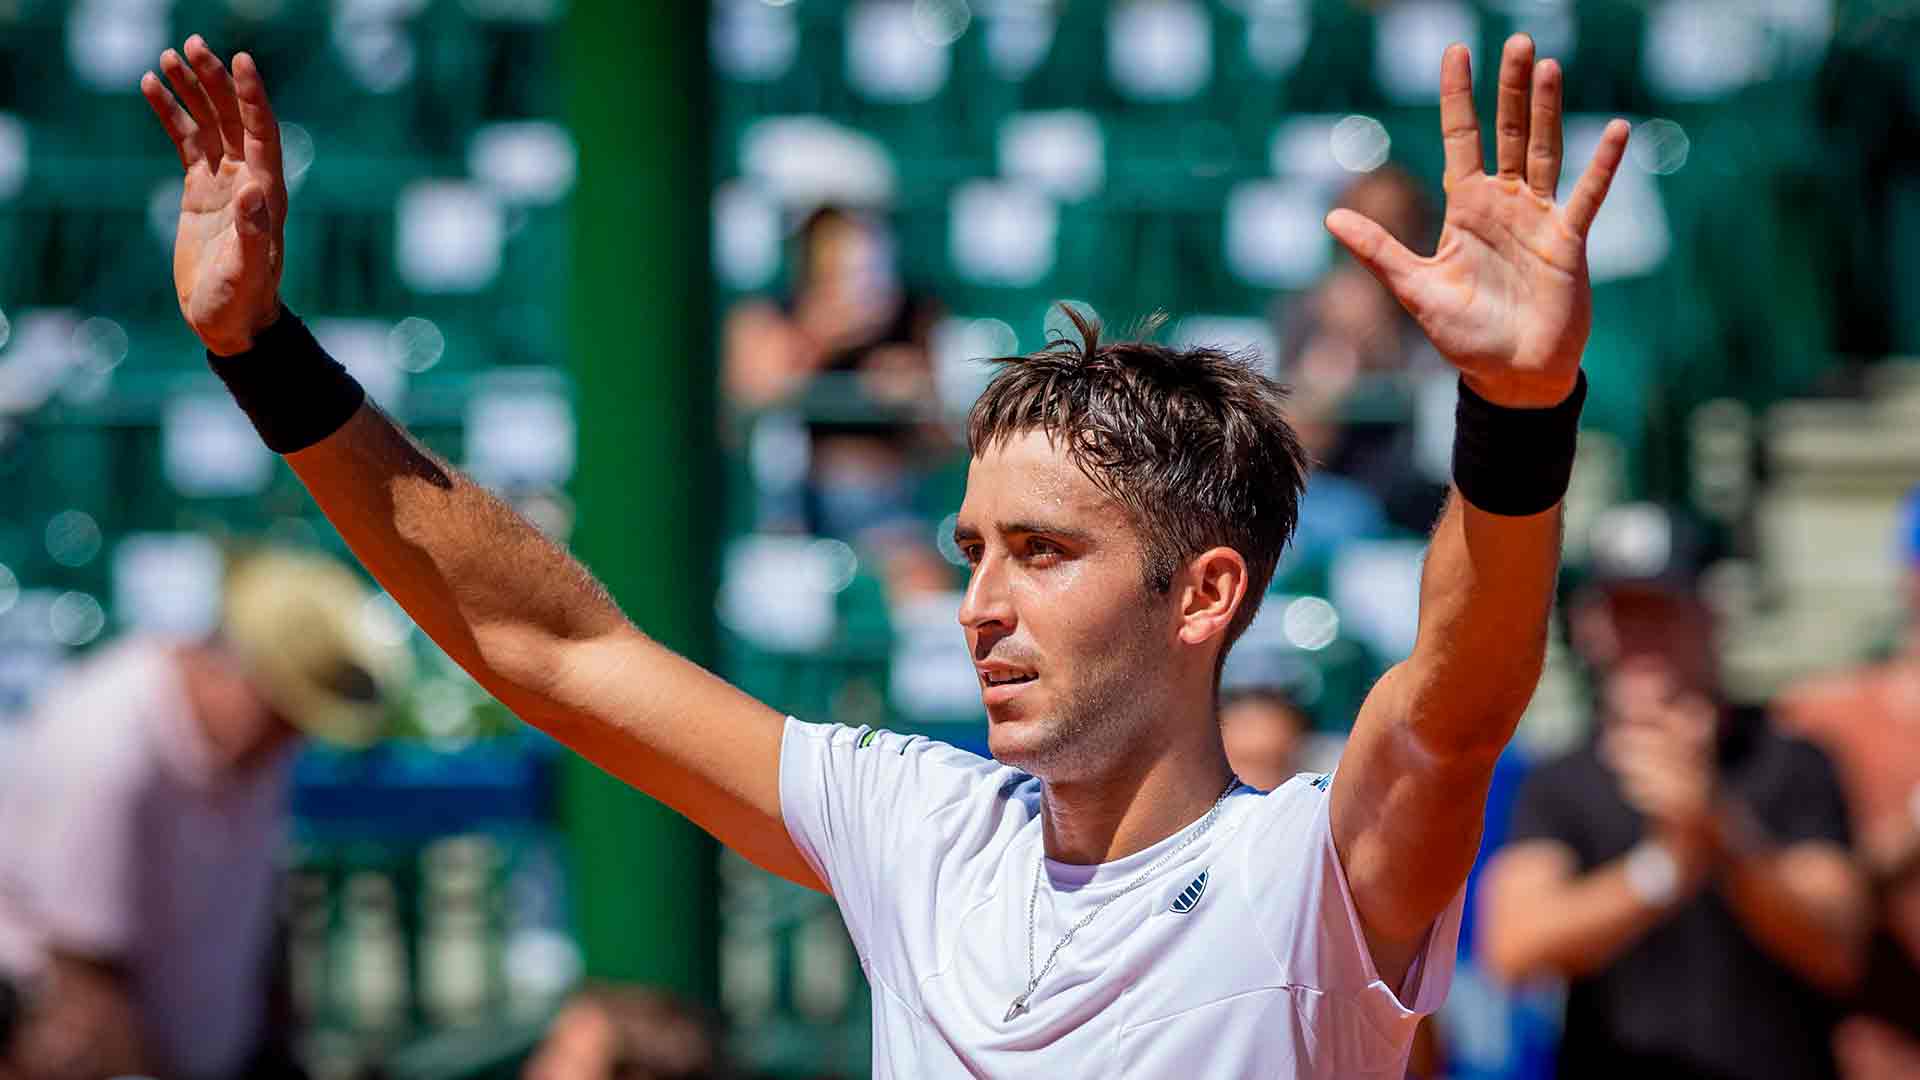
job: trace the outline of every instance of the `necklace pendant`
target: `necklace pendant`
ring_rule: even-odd
[[[1028,1011],[1028,1003],[1029,993],[1023,993],[1013,1000],[1002,1022],[1009,1022]]]

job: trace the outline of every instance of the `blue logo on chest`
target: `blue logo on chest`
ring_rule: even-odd
[[[1204,893],[1208,883],[1209,871],[1203,870],[1173,901],[1170,910],[1178,914],[1188,913],[1195,907]]]

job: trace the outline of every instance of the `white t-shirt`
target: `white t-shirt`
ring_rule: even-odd
[[[1440,1005],[1451,980],[1462,902],[1460,895],[1438,919],[1398,994],[1382,982],[1373,966],[1332,840],[1326,777],[1302,774],[1267,795],[1243,786],[1227,798],[1213,826],[1140,887],[1102,912],[1066,946],[1031,998],[1029,1012],[1008,1021],[1007,1008],[1027,984],[1028,905],[1042,848],[1037,778],[924,737],[787,720],[781,760],[782,809],[789,833],[836,898],[873,990],[875,1078],[1056,1076],[1118,1078],[1262,1077],[1402,1080],[1417,1020]],[[1065,930],[1187,837],[1185,830],[1125,859],[1089,868],[1046,861],[1032,934],[1036,971]]]
[[[21,758],[0,791],[0,971],[32,977],[54,951],[114,962],[128,973],[147,1048],[167,1077],[215,1077],[236,1075],[263,1034],[278,855],[283,849],[290,760],[284,755],[239,773],[219,770],[168,642],[139,638],[99,652],[46,692],[17,747]]]

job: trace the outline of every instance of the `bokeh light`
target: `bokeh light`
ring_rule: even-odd
[[[81,647],[94,641],[105,628],[105,612],[98,600],[85,592],[69,591],[58,597],[48,609],[49,629],[55,641],[70,647]]]
[[[1370,172],[1378,168],[1388,160],[1391,148],[1391,137],[1382,123],[1373,117],[1362,115],[1349,115],[1335,125],[1330,138],[1330,147],[1333,158],[1345,170],[1358,173]]]
[[[0,564],[0,616],[12,610],[17,603],[21,594],[21,590],[17,577],[7,566]]]
[[[95,372],[111,371],[124,361],[131,346],[126,330],[114,320],[103,317],[91,317],[80,323],[73,333],[72,344],[78,360],[88,369]]]
[[[1680,124],[1669,119],[1657,118],[1642,122],[1634,131],[1629,146],[1634,162],[1648,172],[1658,175],[1671,175],[1684,167],[1688,158],[1691,144],[1688,134]]]
[[[966,557],[955,542],[953,534],[958,523],[959,517],[957,511],[944,517],[935,529],[934,539],[937,549],[946,561],[955,566],[963,567],[967,565]]]
[[[389,344],[395,365],[410,373],[419,374],[432,368],[442,360],[446,344],[445,337],[437,325],[428,319],[417,317],[408,317],[395,324],[389,334]]]
[[[184,183],[177,175],[160,180],[149,195],[148,208],[148,226],[156,243],[164,250],[170,252],[175,239],[184,189]]]
[[[1338,613],[1331,603],[1319,597],[1303,596],[1291,601],[1283,611],[1282,632],[1287,641],[1297,648],[1309,651],[1319,651],[1332,643],[1338,637],[1340,621]]]
[[[91,514],[75,509],[70,509],[56,514],[50,519],[45,530],[45,546],[50,557],[60,565],[71,568],[83,567],[99,555],[103,542],[102,530]]]
[[[1017,333],[1011,325],[999,319],[985,318],[972,321],[970,328],[977,344],[985,349],[978,356],[987,359],[1017,354],[1019,345]]]
[[[811,542],[810,549],[814,556],[812,564],[818,576],[814,583],[821,592],[839,593],[850,585],[858,573],[860,562],[853,548],[843,541],[830,538],[822,538]]]
[[[316,156],[315,142],[310,132],[300,124],[281,122],[280,129],[284,174],[289,188],[297,189],[303,181]]]
[[[971,20],[971,10],[966,0],[914,0],[913,23],[916,34],[929,43],[944,46],[952,44],[964,34]]]
[[[1048,343],[1062,339],[1079,342],[1079,332],[1066,314],[1061,310],[1062,306],[1070,307],[1084,318],[1096,324],[1100,322],[1099,313],[1091,304],[1081,300],[1069,299],[1048,307],[1043,323],[1043,340]]]

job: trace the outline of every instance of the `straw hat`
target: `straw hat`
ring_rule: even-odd
[[[229,566],[223,602],[223,634],[250,670],[269,702],[307,735],[332,744],[363,747],[382,737],[387,727],[386,697],[410,675],[411,659],[403,643],[378,632],[378,619],[369,617],[370,590],[344,565],[320,555],[268,548],[239,558]]]

